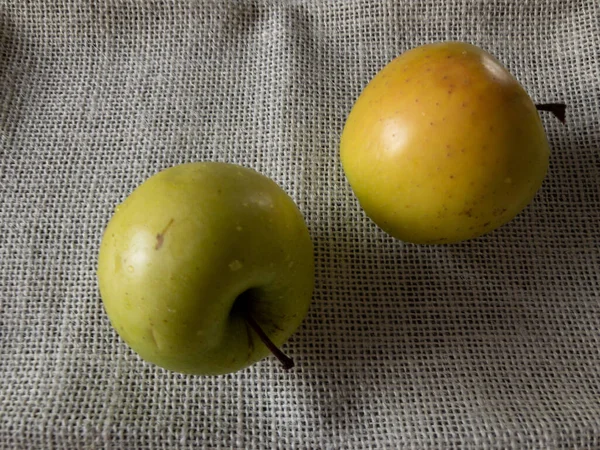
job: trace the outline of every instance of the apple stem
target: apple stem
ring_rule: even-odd
[[[562,103],[550,103],[546,104],[535,104],[537,111],[546,111],[551,113],[559,120],[564,124],[566,123],[566,105]]]
[[[273,343],[262,329],[250,314],[245,314],[245,320],[258,336],[265,345],[281,363],[284,370],[288,370],[294,367],[294,363],[292,359],[286,355]]]

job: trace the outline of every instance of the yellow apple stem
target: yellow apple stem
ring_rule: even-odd
[[[286,355],[273,343],[251,315],[247,313],[245,316],[246,321],[261,340],[265,345],[281,363],[284,370],[289,370],[295,365],[292,359]]]
[[[566,123],[566,105],[562,103],[550,103],[546,104],[535,104],[537,111],[545,111],[550,112],[559,120],[564,124]]]

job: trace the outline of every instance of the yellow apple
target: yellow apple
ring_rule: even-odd
[[[253,170],[232,164],[213,162],[200,162],[179,165],[159,172],[137,187],[118,208],[106,227],[99,250],[98,279],[102,300],[111,323],[123,340],[145,360],[170,370],[186,373],[207,375],[234,372],[260,360],[272,352],[288,367],[292,364],[278,349],[300,325],[309,308],[314,284],[313,248],[309,233],[301,214],[292,199],[272,180]]]
[[[409,50],[392,61],[373,78],[358,98],[349,115],[341,137],[340,156],[347,179],[366,214],[387,233],[403,241],[427,244],[453,243],[483,235],[510,221],[529,204],[540,187],[548,169],[549,145],[536,106],[523,88],[498,60],[480,48],[460,41],[425,45]]]

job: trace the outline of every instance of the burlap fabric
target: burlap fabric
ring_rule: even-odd
[[[2,0],[0,8],[0,447],[8,449],[152,449],[156,448],[315,449],[411,448],[416,449],[557,449],[600,448],[600,65],[600,5],[597,0],[515,1],[226,1],[82,1]],[[271,358],[239,373],[218,377],[181,376],[143,362],[115,335],[104,312],[94,276],[100,236],[116,204],[144,179],[168,165],[197,160],[230,161],[250,166],[273,178],[297,201],[309,225],[316,251],[317,285],[309,316],[284,349],[296,359],[297,369],[285,374]],[[537,102],[564,101],[569,105],[567,126],[544,114],[544,122],[552,148],[550,172],[534,203],[512,223],[484,238],[446,247],[413,246],[392,240],[364,216],[346,181],[338,159],[339,137],[348,111],[364,85],[385,63],[408,48],[430,41],[467,40],[492,52],[505,63]]]

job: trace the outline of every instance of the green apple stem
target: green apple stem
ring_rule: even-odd
[[[288,370],[294,367],[294,363],[292,359],[286,355],[273,343],[251,315],[248,312],[245,316],[245,320],[258,336],[265,345],[281,363],[284,370]]]
[[[559,120],[564,124],[566,123],[566,105],[562,103],[550,103],[546,104],[535,104],[537,111],[546,111],[551,113]]]

